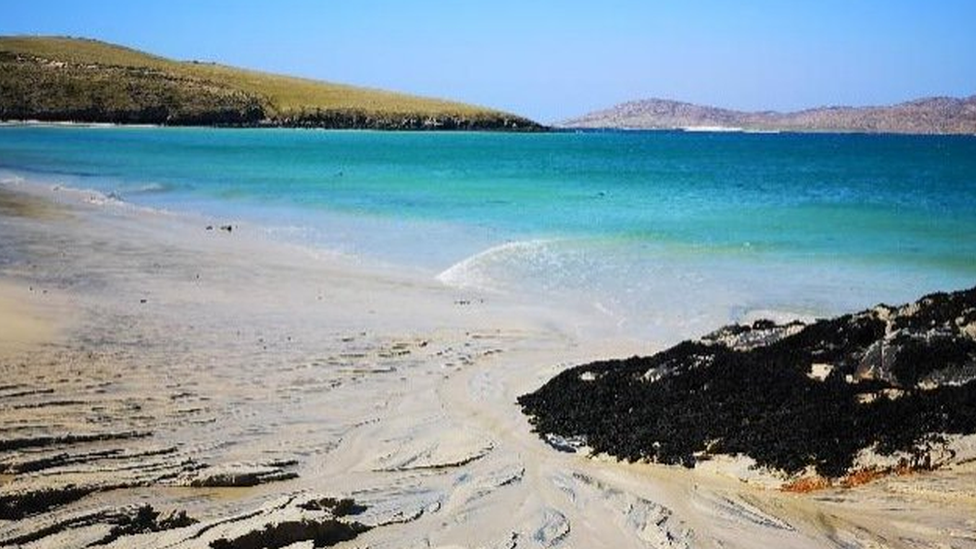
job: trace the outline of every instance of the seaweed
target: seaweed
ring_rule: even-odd
[[[581,437],[595,453],[606,453],[628,461],[642,460],[690,466],[716,453],[751,456],[758,464],[793,474],[811,467],[825,477],[839,477],[849,472],[859,450],[870,447],[887,454],[903,452],[913,457],[910,466],[926,466],[924,451],[942,434],[976,434],[976,382],[953,378],[952,371],[976,363],[976,344],[959,319],[976,305],[976,290],[923,297],[910,322],[892,311],[879,309],[812,323],[795,334],[763,346],[741,350],[714,343],[686,341],[653,356],[596,362],[564,371],[535,392],[517,399],[538,434]],[[880,341],[897,359],[888,378],[853,376],[870,348]],[[918,385],[925,375],[936,370],[947,372],[952,383],[923,387]],[[823,380],[809,376],[810,367],[817,363],[829,363],[835,370]],[[766,322],[723,329],[735,334],[750,329],[769,329],[772,324]],[[897,389],[901,398],[889,398],[886,389]]]
[[[929,374],[938,370],[961,367],[972,361],[972,357],[976,355],[976,342],[967,338],[952,336],[933,336],[925,340],[905,337],[902,341],[892,369],[898,379],[911,384],[920,382]]]

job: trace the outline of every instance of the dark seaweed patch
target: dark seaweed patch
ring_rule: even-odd
[[[908,384],[914,384],[925,378],[928,374],[941,369],[961,367],[972,361],[972,357],[976,356],[976,342],[967,338],[951,336],[935,336],[925,340],[910,338],[905,338],[900,347],[892,369],[897,378]]]
[[[848,472],[859,449],[875,445],[883,453],[907,452],[911,457],[908,466],[925,467],[929,463],[926,451],[941,433],[976,433],[976,383],[951,376],[953,370],[976,361],[976,342],[960,328],[959,317],[976,306],[976,291],[927,296],[916,312],[923,317],[906,321],[888,308],[820,321],[771,344],[747,350],[734,350],[723,345],[686,342],[652,356],[591,363],[562,372],[540,389],[518,399],[538,433],[584,438],[593,450],[630,461],[645,460],[690,466],[711,454],[740,454],[752,457],[758,464],[794,474],[811,465],[823,476],[838,477]],[[897,358],[890,377],[853,377],[869,348],[880,341]],[[916,387],[916,383],[933,370],[945,370],[953,383],[926,390]],[[807,375],[814,363],[830,364],[835,370],[822,381]],[[899,389],[901,398],[889,399],[883,389]],[[864,403],[858,397],[871,394],[875,400]],[[769,329],[765,323],[751,329]]]

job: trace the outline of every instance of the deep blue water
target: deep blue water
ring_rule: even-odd
[[[31,179],[93,189],[142,205],[248,220],[283,238],[423,269],[451,284],[525,293],[541,301],[572,302],[615,323],[648,332],[677,313],[690,333],[711,323],[737,319],[756,309],[825,315],[878,302],[908,300],[922,292],[976,285],[976,137],[954,136],[628,132],[532,134],[335,132],[292,130],[0,127],[0,170]]]

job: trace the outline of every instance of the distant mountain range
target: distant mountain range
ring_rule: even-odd
[[[27,120],[141,124],[349,128],[356,129],[481,130],[525,131],[543,129],[540,125],[521,116],[464,103],[254,71],[198,61],[176,61],[113,44],[87,39],[58,37],[0,36],[0,120]]]
[[[632,101],[556,124],[557,127],[572,128],[753,130],[761,131],[850,132],[938,134],[976,134],[976,95],[965,98],[937,97],[919,99],[889,106],[861,107],[822,107],[793,112],[778,112],[772,111],[750,112],[732,110],[661,99]]]

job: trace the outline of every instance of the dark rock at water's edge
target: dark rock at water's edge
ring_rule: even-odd
[[[746,455],[759,465],[794,475],[812,466],[823,477],[838,478],[851,473],[857,454],[867,448],[881,455],[901,455],[903,468],[922,469],[933,466],[932,453],[948,435],[976,434],[976,287],[972,290],[931,294],[912,304],[895,307],[883,305],[855,314],[804,324],[777,325],[769,321],[726,327],[697,341],[687,341],[653,356],[595,362],[564,371],[537,391],[517,399],[540,436],[584,440],[593,453],[605,453],[627,461],[641,460],[690,466],[714,454]]]

